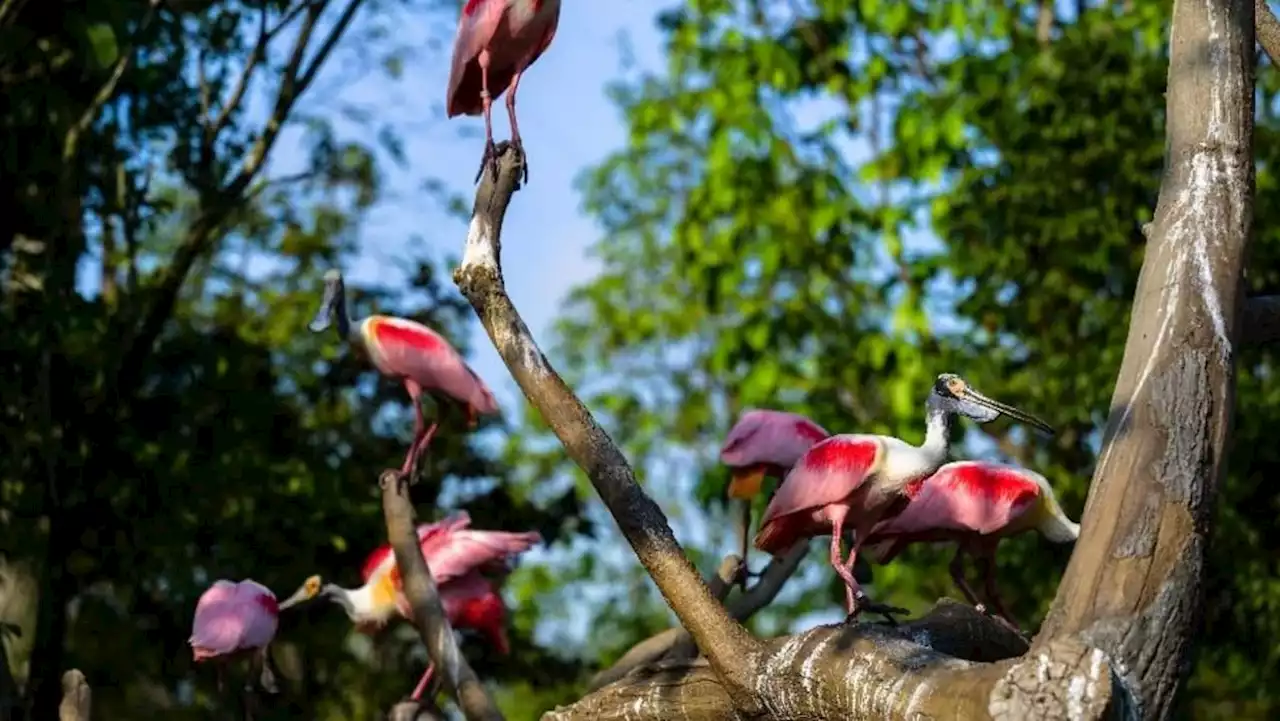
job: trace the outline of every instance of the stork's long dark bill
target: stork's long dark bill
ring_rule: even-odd
[[[964,397],[966,399],[1036,428],[1049,435],[1055,435],[1055,430],[1048,423],[1029,413],[987,397],[970,388],[965,391]]]

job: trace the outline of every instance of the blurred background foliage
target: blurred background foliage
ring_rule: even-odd
[[[1122,351],[1130,302],[1161,174],[1168,2],[685,0],[655,5],[668,62],[658,73],[622,73],[612,91],[631,139],[581,180],[585,211],[600,222],[602,275],[574,292],[556,331],[556,360],[624,446],[706,570],[733,544],[714,448],[741,409],[764,406],[806,413],[830,429],[922,437],[923,400],[934,374],[955,370],[992,395],[1046,416],[1061,430],[1055,439],[1032,438],[1004,422],[965,431],[965,452],[1028,463],[1053,480],[1068,514],[1079,518]],[[53,710],[63,668],[84,669],[103,718],[226,718],[237,711],[191,663],[185,642],[196,596],[213,578],[250,576],[285,594],[312,571],[351,585],[364,552],[384,538],[373,477],[399,460],[410,427],[402,391],[361,366],[331,338],[303,333],[325,269],[351,259],[356,234],[381,196],[384,164],[402,162],[398,128],[379,123],[375,111],[323,107],[324,86],[298,87],[280,122],[308,140],[305,172],[267,179],[262,170],[276,127],[267,121],[306,12],[301,2],[103,2],[75,8],[15,0],[0,5],[2,184],[0,387],[0,613],[8,670],[0,673],[0,702]],[[474,643],[467,652],[514,721],[575,697],[591,672],[672,620],[578,474],[536,418],[523,418],[495,448],[443,433],[415,497],[425,517],[466,506],[479,527],[536,528],[562,553],[552,562],[522,565],[506,586],[513,613],[513,656],[501,659]],[[1206,627],[1182,712],[1188,718],[1271,719],[1279,709],[1276,494],[1264,482],[1280,458],[1264,431],[1280,422],[1280,393],[1266,349],[1243,351],[1233,455],[1208,566]],[[424,662],[404,628],[369,643],[332,609],[315,607],[286,618],[275,654],[287,687],[267,718],[371,718],[406,691]],[[386,39],[402,13],[439,14],[444,43],[459,3],[449,0],[322,0],[312,53],[336,32],[335,50],[312,61],[341,68],[333,82],[400,71],[407,51]],[[470,312],[447,278],[450,259],[419,257],[412,287],[355,287],[357,314],[379,309],[427,321],[463,347]],[[1029,627],[1043,615],[1069,551],[1028,536],[1005,543],[999,572],[1010,609]],[[840,592],[815,547],[813,561],[752,624],[766,635],[839,617]],[[875,574],[874,594],[921,611],[950,588],[944,551],[919,547]],[[1257,138],[1259,198],[1276,189],[1276,72],[1260,69]],[[1280,291],[1280,218],[1260,201],[1249,282],[1256,293]],[[262,12],[274,34],[252,87],[273,104],[229,112],[222,128],[211,128],[253,51]],[[368,128],[355,141],[333,131],[337,115]],[[129,58],[105,103],[94,100]]]

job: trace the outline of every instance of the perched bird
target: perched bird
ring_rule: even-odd
[[[851,619],[861,611],[885,614],[905,611],[870,602],[851,573],[859,549],[877,523],[895,514],[905,503],[904,488],[910,483],[928,477],[946,462],[951,428],[957,415],[963,415],[983,424],[1004,414],[1052,434],[1052,427],[1031,415],[982,395],[956,374],[939,374],[926,403],[926,436],[923,444],[917,447],[891,436],[840,434],[821,441],[804,454],[787,475],[768,506],[754,543],[758,549],[777,555],[788,550],[798,539],[831,534],[830,563],[846,585],[846,603]],[[846,561],[842,559],[840,540],[846,523],[853,525],[855,540]]]
[[[277,632],[279,612],[317,595],[320,586],[318,577],[309,578],[291,597],[278,604],[275,594],[261,584],[249,579],[239,582],[218,579],[199,597],[194,616],[192,634],[189,639],[195,662],[215,660],[220,662],[217,668],[219,689],[223,686],[223,664],[249,656],[252,665],[257,666],[263,687],[273,693],[277,690],[267,662],[267,648]]]
[[[547,50],[555,35],[560,13],[560,0],[467,0],[463,6],[454,43],[446,103],[447,117],[484,114],[486,135],[485,150],[477,180],[488,162],[496,180],[498,152],[492,136],[491,102],[507,90],[506,106],[511,128],[511,145],[523,156],[524,152],[516,115],[516,95],[521,75]],[[527,181],[527,161],[523,180]]]
[[[815,444],[831,435],[826,430],[805,416],[787,412],[757,409],[745,412],[730,430],[720,451],[720,461],[731,469],[731,479],[728,489],[729,497],[743,502],[740,523],[741,557],[745,563],[748,556],[752,501],[760,492],[763,479],[767,476],[781,480],[801,456]]]
[[[501,651],[506,654],[507,642],[504,629],[505,609],[495,588],[481,573],[505,576],[515,558],[543,540],[537,532],[507,532],[470,529],[471,517],[465,512],[459,512],[435,523],[420,525],[417,529],[419,544],[453,628],[478,630]],[[362,568],[363,586],[352,590],[325,583],[318,593],[342,607],[361,633],[374,633],[397,615],[412,622],[412,609],[402,591],[402,583],[393,550],[388,543],[373,551]],[[429,665],[414,695],[415,701],[431,677],[434,668]]]
[[[353,323],[348,312],[344,280],[340,271],[332,268],[324,276],[325,289],[321,307],[308,329],[317,333],[327,331],[336,316],[336,332],[359,352],[368,357],[381,374],[402,381],[413,405],[415,416],[414,438],[400,471],[402,479],[414,480],[418,458],[430,443],[438,428],[438,420],[426,425],[420,398],[425,391],[441,402],[451,401],[463,405],[470,426],[474,426],[477,415],[498,413],[498,405],[491,391],[460,355],[442,336],[420,323],[392,316],[373,315]]]
[[[985,461],[963,461],[945,464],[929,477],[909,484],[903,489],[909,500],[904,510],[894,517],[877,525],[866,540],[864,550],[879,563],[888,563],[908,545],[919,542],[955,542],[958,548],[950,566],[951,576],[968,601],[983,610],[976,595],[965,580],[963,558],[967,553],[976,559],[984,583],[984,593],[998,615],[1016,629],[1016,625],[1000,600],[995,583],[994,558],[996,547],[1002,538],[1035,529],[1053,543],[1073,543],[1079,536],[1080,526],[1068,518],[1061,508],[1049,483],[1042,475],[1021,467]]]

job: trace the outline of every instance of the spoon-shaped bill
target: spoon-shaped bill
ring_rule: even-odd
[[[970,402],[1027,424],[1049,435],[1054,435],[1055,431],[1048,423],[1029,413],[990,398],[969,387],[964,390],[962,400]]]

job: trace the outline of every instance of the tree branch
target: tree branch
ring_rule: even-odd
[[[688,633],[680,627],[666,629],[635,644],[610,667],[597,673],[588,683],[588,690],[595,690],[615,681],[636,668],[670,658],[678,645],[688,658],[696,656],[697,652]],[[732,554],[724,558],[714,576],[706,582],[716,600],[723,602],[731,590],[744,562],[738,555]]]
[[[63,174],[70,173],[69,167],[74,166],[74,159],[79,150],[79,143],[82,136],[91,126],[104,106],[113,98],[121,80],[132,66],[137,52],[138,38],[149,28],[157,13],[161,0],[150,0],[148,9],[132,40],[120,50],[120,55],[110,75],[78,120],[68,131],[63,144],[62,162],[64,166]]]
[[[1049,614],[1034,645],[1043,650],[1056,639],[1076,638],[1106,651],[1121,672],[1135,712],[1145,718],[1166,718],[1172,713],[1175,694],[1187,670],[1201,611],[1203,569],[1216,493],[1226,468],[1227,444],[1234,403],[1236,338],[1244,305],[1243,271],[1253,224],[1254,4],[1246,0],[1177,0],[1171,27],[1165,172],[1134,301],[1129,332],[1103,445],[1082,520],[1083,528]]]
[[[88,721],[91,717],[91,690],[83,673],[75,669],[63,673],[62,680],[63,697],[59,707],[59,721]]]
[[[587,688],[594,690],[613,682],[638,667],[661,661],[687,660],[697,656],[697,648],[687,631],[679,627],[665,630],[635,645],[612,666],[593,677]],[[730,615],[740,623],[744,623],[758,611],[771,603],[787,580],[794,574],[809,549],[809,542],[798,543],[786,553],[772,559],[755,584],[743,594],[736,597],[727,605]],[[729,556],[718,573],[722,579],[730,559],[736,560],[737,556]],[[712,582],[713,595],[722,600],[725,596],[715,593],[719,578]]]
[[[756,709],[758,701],[747,687],[756,665],[752,660],[761,647],[727,612],[714,596],[683,552],[661,510],[636,482],[634,474],[621,452],[546,359],[505,290],[500,260],[502,223],[523,166],[523,159],[506,143],[500,149],[498,177],[486,171],[477,193],[461,266],[454,273],[455,283],[472,304],[493,344],[524,393],[559,438],[571,458],[583,469],[670,607],[695,640],[743,711]]]
[[[1073,641],[1056,641],[1041,655],[1017,659],[1028,647],[1020,636],[965,604],[944,600],[923,618],[897,627],[875,624],[821,626],[797,635],[769,640],[759,680],[772,690],[763,717],[774,719],[1000,719],[1101,719],[1110,711],[1113,689],[1110,669],[1103,654]],[[544,714],[543,721],[642,721],[677,718],[708,721],[734,717],[733,702],[720,680],[705,659],[666,661],[638,671],[569,705]]]
[[[440,600],[439,594],[418,542],[413,508],[408,496],[407,487],[399,483],[396,471],[386,471],[380,479],[384,513],[389,539],[402,580],[403,590],[412,610],[414,623],[433,663],[468,720],[475,721],[503,721],[503,717],[474,672],[464,658]]]
[[[1255,10],[1256,38],[1258,43],[1271,61],[1273,65],[1278,65],[1277,60],[1280,56],[1280,22],[1270,8],[1266,0],[1255,0],[1254,4]]]
[[[309,86],[365,0],[350,0],[305,71],[300,70],[318,20],[330,0],[310,0],[306,5],[306,17],[301,26],[278,90],[273,110],[260,136],[244,161],[236,177],[211,197],[204,199],[201,211],[157,281],[152,302],[144,310],[142,318],[124,344],[125,349],[115,373],[115,394],[105,392],[102,397],[116,400],[113,396],[131,389],[165,324],[171,316],[180,291],[196,261],[206,254],[218,235],[218,229],[241,200],[246,189],[261,169],[297,100]]]

